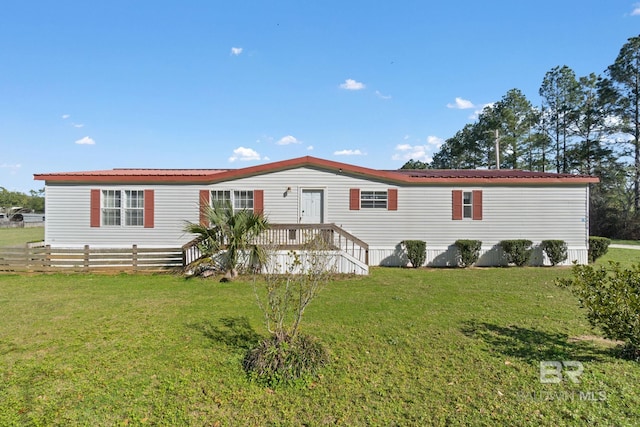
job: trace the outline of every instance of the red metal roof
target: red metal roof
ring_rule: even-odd
[[[445,170],[437,169],[415,170],[405,170],[402,169],[394,171],[414,178],[475,178],[481,179],[494,178],[528,178],[532,179],[541,178],[568,179],[583,178],[586,176],[569,174],[560,174],[545,172],[528,171],[509,169],[490,170],[486,169],[453,169]]]
[[[46,179],[56,179],[56,177],[89,177],[112,176],[141,177],[172,176],[208,176],[228,171],[227,169],[144,169],[122,168],[117,168],[109,170],[83,171],[40,174],[34,175],[36,179],[42,179],[41,176],[46,176]]]
[[[119,183],[123,184],[162,183],[207,184],[277,171],[303,167],[313,168],[399,184],[453,183],[464,184],[515,183],[594,183],[600,181],[597,177],[582,175],[560,174],[503,169],[498,170],[379,170],[308,156],[236,169],[123,169],[35,174],[34,179],[54,183]]]

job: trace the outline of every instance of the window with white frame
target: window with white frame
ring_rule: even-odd
[[[234,191],[233,202],[234,210],[240,210],[244,209],[252,211],[254,206],[253,205],[254,201],[253,196],[253,191]]]
[[[224,190],[215,190],[211,192],[211,200],[212,206],[226,206],[227,203],[231,203],[231,192]]]
[[[144,226],[144,190],[125,190],[125,207],[124,211],[125,215],[125,226]]]
[[[472,218],[473,216],[473,193],[471,192],[463,192],[463,217],[466,218]]]
[[[121,211],[122,207],[121,198],[121,191],[117,190],[102,190],[102,226],[117,226],[121,225]]]
[[[102,226],[144,226],[144,190],[102,190]]]
[[[388,194],[387,191],[360,191],[360,204],[361,208],[365,209],[370,208],[377,208],[386,209],[387,207]]]
[[[253,211],[254,205],[254,195],[252,190],[238,190],[234,191],[226,190],[213,190],[211,193],[212,206],[221,205],[223,206],[230,203],[234,210],[246,210]]]

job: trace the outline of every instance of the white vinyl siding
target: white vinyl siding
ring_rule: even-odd
[[[144,232],[138,227],[89,227],[89,191],[96,186],[46,185],[47,221],[44,240],[51,245],[81,245],[124,246],[135,244],[142,246],[182,246],[194,237],[183,232],[185,221],[197,223],[199,219],[199,190],[244,192],[248,195],[254,189],[264,190],[264,214],[271,223],[300,223],[302,191],[306,189],[323,189],[323,222],[336,224],[370,245],[370,264],[391,263],[401,251],[400,241],[417,239],[427,241],[428,263],[439,264],[454,256],[452,245],[458,239],[481,239],[487,259],[499,253],[494,249],[501,239],[530,239],[536,244],[545,239],[561,239],[567,242],[570,254],[586,252],[588,220],[587,201],[589,187],[585,184],[502,184],[466,186],[443,184],[400,186],[384,182],[377,182],[341,173],[302,167],[206,185],[159,184],[155,185],[114,187],[113,190],[155,190],[155,227]],[[451,221],[452,189],[467,192],[481,190],[483,195],[483,221]],[[397,211],[382,209],[349,210],[350,191],[353,187],[380,193],[397,188]]]
[[[90,227],[90,191],[97,185],[71,186],[46,185],[46,209],[45,242],[55,247],[81,247],[88,245],[99,247],[131,247],[134,243],[140,247],[179,247],[190,241],[193,237],[183,232],[186,219],[197,223],[199,212],[198,199],[200,186],[174,185],[161,185],[153,186],[146,184],[138,186],[129,185],[121,187],[112,186],[112,190],[137,190],[143,192],[148,189],[155,189],[154,206],[154,228],[146,228],[139,226],[125,227],[127,226],[111,227],[103,226],[94,228]]]

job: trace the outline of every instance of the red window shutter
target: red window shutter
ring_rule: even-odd
[[[264,210],[264,190],[254,190],[253,193],[253,207],[254,213],[259,214],[263,214]]]
[[[144,228],[154,228],[155,207],[154,194],[154,190],[144,190]]]
[[[472,211],[472,220],[483,220],[482,191],[480,190],[474,190],[472,193],[472,200],[473,204]]]
[[[463,220],[463,194],[462,190],[452,190],[452,220]]]
[[[396,189],[388,189],[388,196],[387,206],[388,210],[392,210],[395,211],[399,208],[397,208],[398,196],[398,190]]]
[[[208,221],[206,213],[206,209],[210,204],[210,190],[200,190],[199,195],[200,193],[200,215],[199,217],[200,225],[204,226],[208,226]]]
[[[350,194],[349,209],[352,210],[359,210],[360,208],[360,189],[356,188],[352,188],[351,190],[350,188]]]
[[[100,227],[101,223],[100,224],[101,217],[100,219],[101,208],[100,204],[101,198],[101,191],[98,189],[91,189],[90,194],[90,227]]]

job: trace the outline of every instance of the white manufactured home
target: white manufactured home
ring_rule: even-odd
[[[405,266],[407,259],[400,243],[405,240],[424,240],[427,244],[426,266],[456,266],[455,240],[472,239],[483,241],[478,266],[505,264],[498,242],[508,239],[529,239],[536,244],[549,239],[564,240],[568,245],[568,262],[588,263],[589,184],[599,181],[596,177],[511,170],[377,170],[308,156],[238,169],[175,170],[157,169],[119,169],[96,171],[36,174],[34,179],[45,181],[46,209],[45,244],[58,248],[95,247],[115,248],[136,245],[140,247],[182,247],[195,237],[183,232],[185,222],[201,221],[202,205],[228,199],[236,209],[250,209],[264,214],[273,226],[273,236],[282,244],[298,242],[304,230],[315,230],[333,236],[335,246],[341,249],[349,269],[366,271],[369,265]],[[531,261],[534,265],[548,262],[539,250]]]

